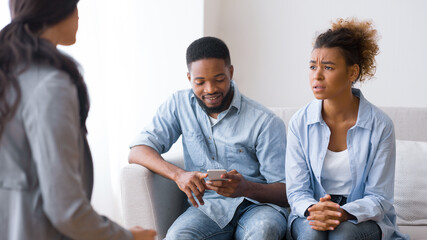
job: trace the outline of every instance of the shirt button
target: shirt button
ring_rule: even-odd
[[[239,149],[239,152],[242,153],[244,151],[241,149]]]
[[[212,157],[212,161],[213,160],[216,158]]]

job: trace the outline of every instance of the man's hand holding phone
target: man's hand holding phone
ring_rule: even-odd
[[[226,179],[221,177],[222,175],[227,173],[228,172],[224,169],[210,169],[208,170],[207,170],[209,181],[219,181],[228,180]]]
[[[219,178],[217,176],[218,170],[216,170],[216,173],[212,175],[215,178],[211,178],[209,174],[210,170],[208,170],[209,179],[206,183],[207,189],[212,190],[223,196],[228,197],[238,197],[245,196],[245,193],[249,187],[249,183],[245,180],[243,176],[235,170],[228,172],[221,171],[221,174]]]

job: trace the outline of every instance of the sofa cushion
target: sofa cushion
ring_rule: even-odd
[[[411,240],[425,240],[426,238],[427,226],[399,226],[400,233],[401,232],[409,235]]]
[[[395,206],[397,214],[397,223],[400,225],[427,225],[427,202],[425,199],[427,195],[427,142],[408,141],[396,140],[396,159],[395,182]]]

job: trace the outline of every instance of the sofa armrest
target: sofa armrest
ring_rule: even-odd
[[[124,223],[127,228],[137,225],[147,229],[156,229],[158,239],[163,239],[165,236],[169,227],[181,213],[186,203],[186,197],[184,193],[180,191],[176,184],[172,181],[154,173],[142,166],[135,164],[129,164],[122,169],[121,174],[121,193]],[[175,159],[168,159],[168,162],[183,168],[183,158],[177,158]]]

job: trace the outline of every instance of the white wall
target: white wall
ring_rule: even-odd
[[[427,107],[427,76],[425,72],[425,58],[427,54],[427,1],[417,0],[365,0],[353,1],[331,0],[306,0],[302,1],[292,0],[205,0],[205,24],[204,35],[210,35],[222,38],[230,47],[232,62],[235,67],[235,79],[241,91],[248,96],[268,106],[286,106],[301,107],[313,98],[308,82],[308,63],[311,51],[312,43],[317,33],[327,30],[331,21],[339,17],[345,18],[354,16],[360,19],[372,19],[381,37],[379,43],[381,52],[377,59],[377,69],[376,78],[370,80],[360,86],[365,95],[373,104],[383,106]]]
[[[10,22],[10,15],[8,2],[10,1],[6,0],[0,0],[0,29],[1,29]]]
[[[83,67],[91,99],[91,108],[88,120],[89,141],[94,161],[95,173],[95,181],[92,202],[96,210],[121,223],[120,192],[120,171],[128,162],[129,145],[138,132],[151,120],[158,106],[175,91],[190,86],[186,76],[185,52],[187,47],[193,40],[202,36],[203,25],[203,2],[198,0],[147,0],[143,1],[135,0],[120,1],[114,0],[79,1],[80,20],[77,42],[73,47],[60,48],[71,54]]]

